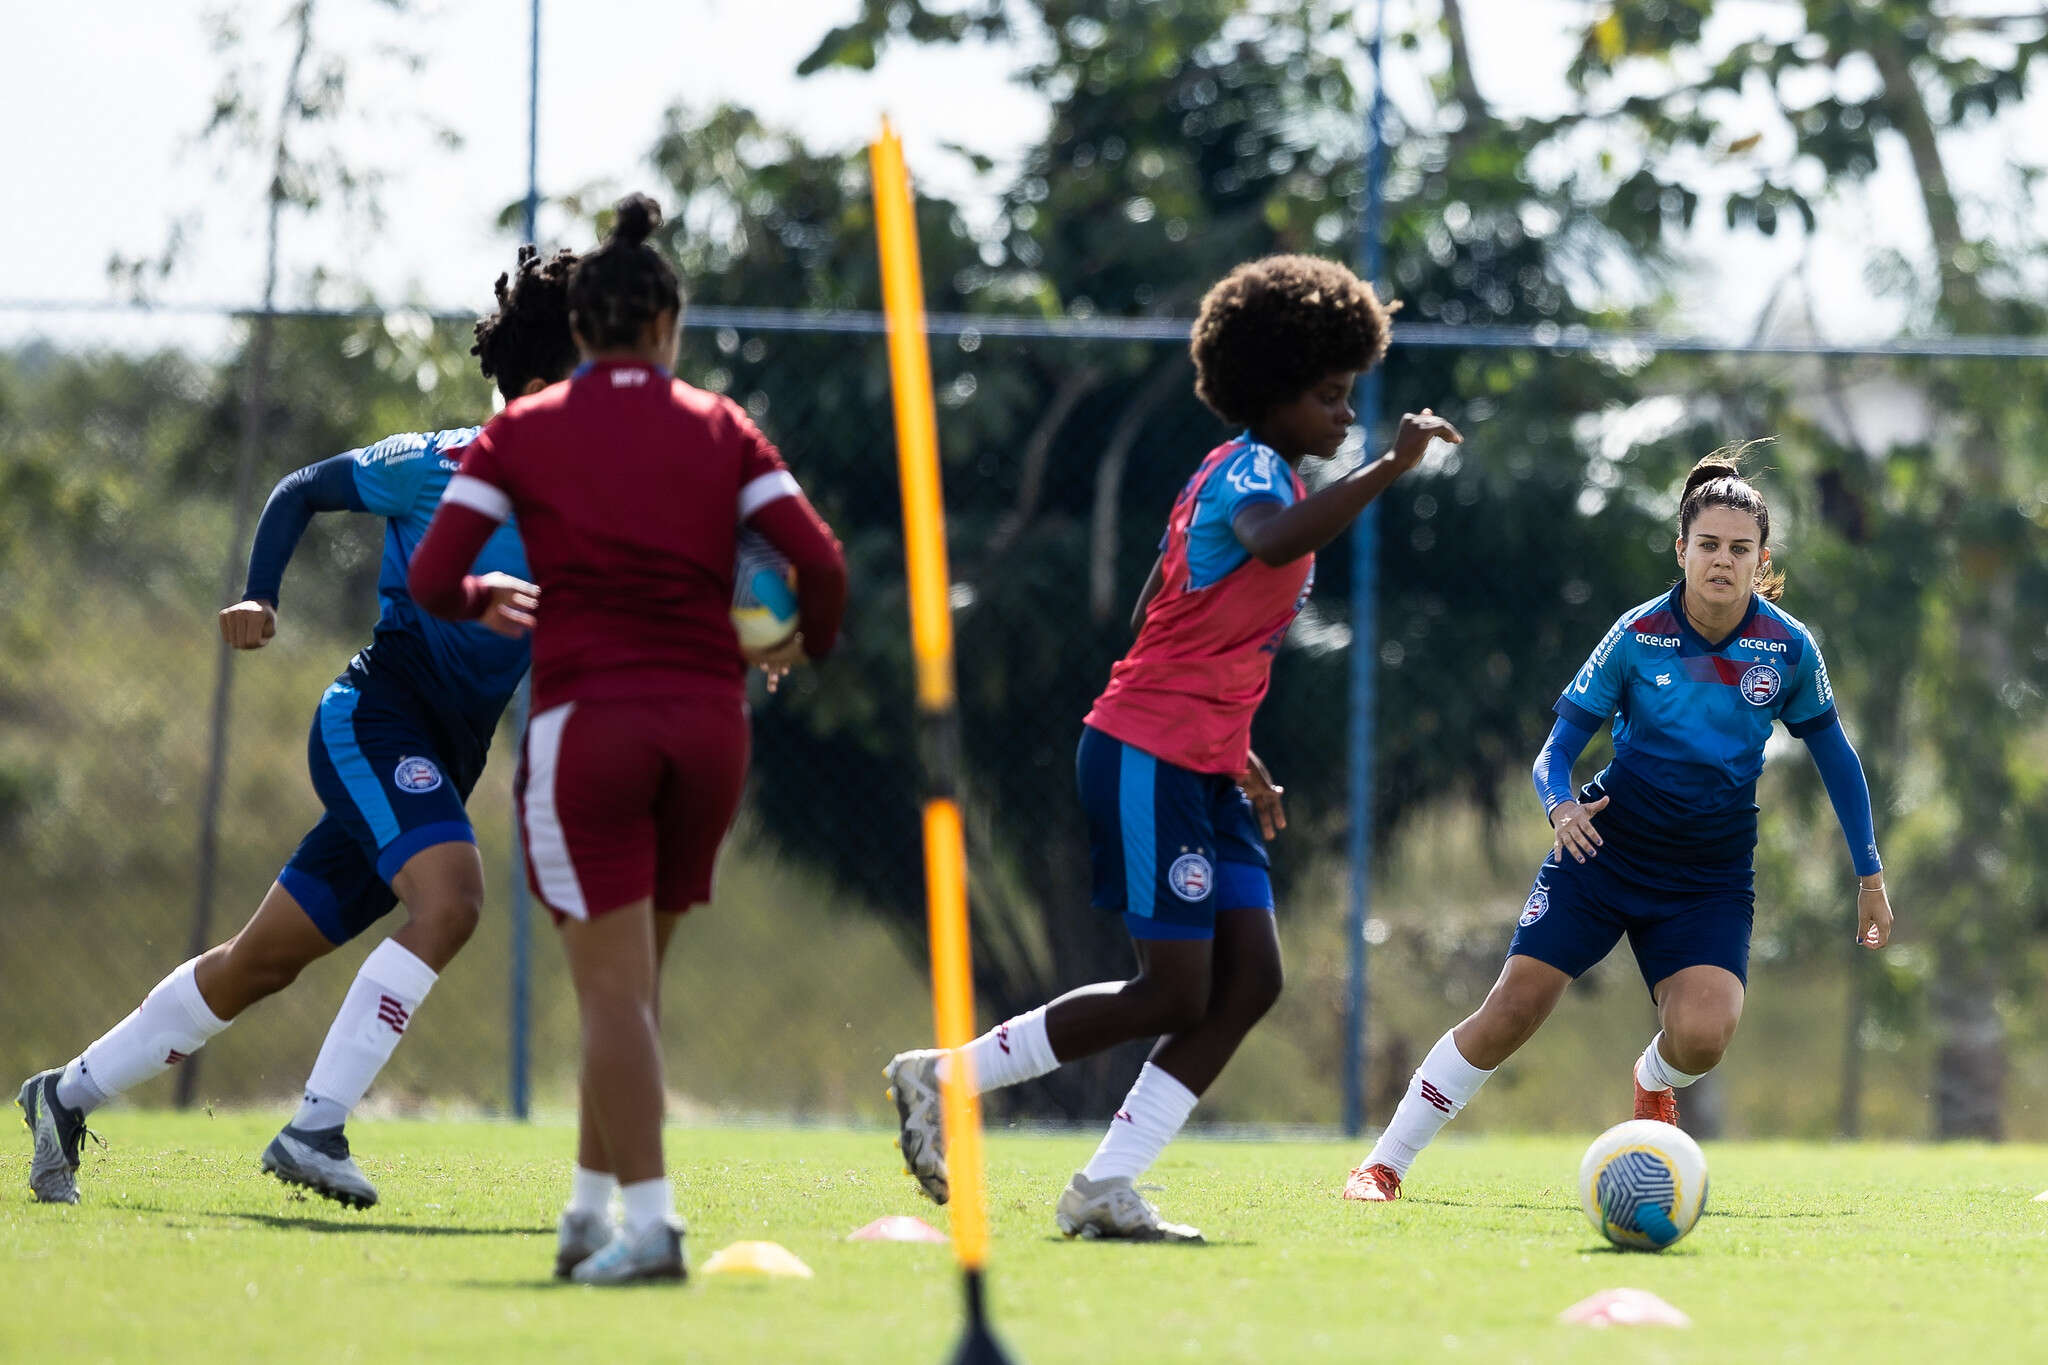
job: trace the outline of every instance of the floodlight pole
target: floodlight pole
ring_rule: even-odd
[[[1347,932],[1349,965],[1342,1120],[1346,1136],[1357,1138],[1365,1128],[1365,1087],[1369,1062],[1367,933],[1371,895],[1373,762],[1375,734],[1379,501],[1369,503],[1353,526],[1352,632],[1349,707],[1349,861],[1351,872]],[[1377,289],[1382,271],[1385,88],[1382,59],[1386,0],[1379,0],[1369,52],[1374,87],[1368,120],[1365,165],[1365,206],[1359,242],[1361,273]],[[1363,438],[1363,458],[1372,459],[1382,400],[1382,369],[1375,365],[1359,382],[1356,405]]]
[[[531,949],[532,909],[525,869],[523,842],[515,799],[510,841],[511,949],[509,996],[509,1097],[512,1116],[523,1121],[530,1117]],[[537,143],[541,0],[531,0],[530,13],[527,186],[524,204],[522,240],[537,246],[537,215],[539,196],[537,181]],[[522,748],[529,707],[529,687],[523,679],[512,701],[512,727],[516,748]]]

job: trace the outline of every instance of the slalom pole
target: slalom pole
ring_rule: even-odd
[[[964,835],[957,795],[960,747],[948,573],[934,404],[913,202],[900,140],[886,119],[870,153],[893,392],[904,525],[920,748],[926,787],[923,814],[929,933],[937,1043],[955,1054],[942,1090],[954,1252],[963,1272],[968,1322],[954,1365],[995,1365],[1009,1360],[988,1326],[983,1279],[988,1250],[980,1114],[967,1059],[958,1050],[971,1040],[974,1016],[967,910]]]

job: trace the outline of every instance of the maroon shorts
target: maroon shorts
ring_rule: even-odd
[[[589,919],[650,896],[656,911],[679,912],[710,899],[715,858],[740,800],[750,747],[749,717],[742,697],[725,698],[657,697],[569,702],[536,714],[529,723],[515,788],[530,885],[557,918]]]

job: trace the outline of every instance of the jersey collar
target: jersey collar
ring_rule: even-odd
[[[1675,619],[1682,639],[1702,653],[1711,654],[1719,653],[1747,634],[1758,612],[1761,599],[1752,591],[1747,612],[1732,633],[1717,645],[1709,642],[1694,628],[1683,608],[1683,579],[1673,587],[1666,600],[1669,608]]]
[[[578,365],[572,373],[571,379],[579,379],[595,371],[602,370],[609,371],[619,369],[646,369],[666,379],[673,378],[668,369],[661,366],[635,360],[607,360],[605,361],[586,361]]]

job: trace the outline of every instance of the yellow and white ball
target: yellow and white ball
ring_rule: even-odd
[[[1578,1176],[1583,1209],[1591,1225],[1612,1243],[1626,1249],[1657,1251],[1673,1244],[1690,1232],[1704,1210],[1708,1185],[1707,1166],[1700,1147],[1676,1126],[1643,1118],[1614,1126],[1596,1139],[1584,1155]]]

